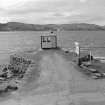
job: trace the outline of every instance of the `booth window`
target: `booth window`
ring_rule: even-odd
[[[42,42],[46,42],[46,40],[44,36],[42,40],[44,41]]]
[[[51,42],[51,38],[49,37],[47,37],[47,42]]]

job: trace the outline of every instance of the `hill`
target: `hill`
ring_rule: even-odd
[[[86,31],[84,30],[94,31],[105,30],[105,27],[103,26],[101,26],[93,24],[80,23],[76,24],[77,23],[73,24],[58,24],[60,25],[56,24],[47,24],[43,25],[35,24],[28,24],[16,22],[9,22],[5,24],[0,24],[0,31],[42,31],[55,30],[59,28],[59,29],[67,31],[75,31],[76,30],[77,31],[82,30]]]

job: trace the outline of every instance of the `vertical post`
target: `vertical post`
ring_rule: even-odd
[[[92,54],[91,49],[90,51],[90,64],[92,60],[92,58],[91,60]]]
[[[41,37],[41,49],[42,47],[42,35]]]
[[[56,46],[57,49],[57,36],[55,36]]]
[[[80,48],[79,46],[79,50],[78,59],[78,65],[80,66],[81,65],[80,54]]]

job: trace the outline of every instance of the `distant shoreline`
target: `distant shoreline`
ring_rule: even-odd
[[[104,32],[105,30],[62,30],[64,31],[59,31],[62,32]],[[7,33],[11,32],[9,33],[14,32],[14,33],[17,32],[49,32],[51,30],[45,31],[35,31],[27,30],[23,31],[25,30],[21,31],[0,31],[0,33],[6,33],[7,32]]]
[[[16,22],[7,22],[9,23],[1,24],[0,25],[0,32],[5,31],[5,32],[9,32],[13,31],[11,32],[18,31],[57,31],[55,30],[64,31],[105,31],[105,26],[102,26],[94,24],[81,23],[67,24],[46,24],[42,25],[38,24],[28,24]]]

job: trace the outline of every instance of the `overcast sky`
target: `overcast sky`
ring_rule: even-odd
[[[36,24],[57,24],[82,23],[93,23],[101,25],[105,25],[105,0],[0,0],[0,22],[6,22],[11,21],[18,22],[22,22]]]

